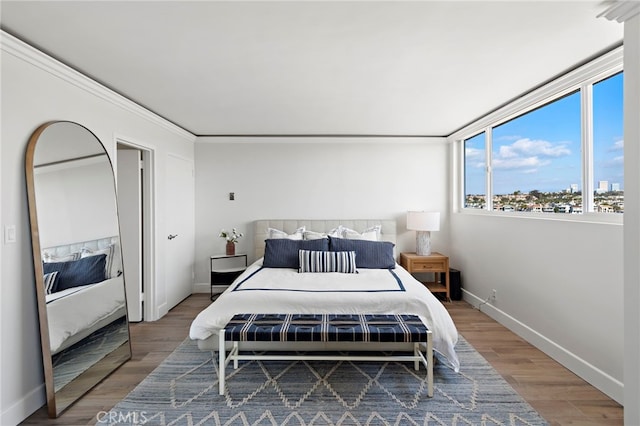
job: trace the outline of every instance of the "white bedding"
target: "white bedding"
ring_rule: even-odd
[[[114,320],[120,316],[124,315],[125,301],[123,280],[121,276],[94,284],[72,288],[46,296],[51,353],[54,354],[69,346],[69,341],[77,341],[74,337],[80,335],[87,335],[94,331],[96,325],[103,324],[105,320]]]
[[[418,315],[433,332],[434,349],[443,354],[457,372],[459,361],[454,349],[458,339],[457,330],[449,314],[440,301],[431,294],[427,288],[398,264],[392,273],[383,269],[360,269],[358,274],[324,273],[298,273],[296,269],[276,268],[262,268],[262,258],[253,264],[215,301],[195,318],[190,329],[190,337],[194,340],[204,340],[219,332],[236,313],[379,313],[390,314],[397,313]]]

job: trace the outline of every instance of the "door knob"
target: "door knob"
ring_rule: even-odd
[[[168,237],[169,240],[171,240],[177,237],[179,235],[177,234],[169,234]]]

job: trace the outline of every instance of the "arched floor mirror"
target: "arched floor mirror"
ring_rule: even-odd
[[[48,411],[50,417],[57,417],[89,390],[130,358],[131,353],[114,176],[112,164],[102,143],[92,132],[77,123],[63,121],[47,122],[39,127],[30,138],[26,154],[26,174],[36,287]]]

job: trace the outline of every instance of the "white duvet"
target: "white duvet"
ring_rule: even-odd
[[[398,264],[393,271],[374,269],[359,269],[357,274],[329,273],[298,273],[296,269],[276,268],[262,268],[262,258],[253,264],[214,302],[195,317],[190,329],[190,338],[194,340],[204,340],[219,332],[236,313],[352,313],[413,314],[418,315],[432,332],[434,349],[445,356],[455,370],[459,370],[459,361],[454,349],[458,339],[457,330],[449,314],[439,300],[421,283]]]
[[[65,342],[77,334],[91,330],[96,325],[125,307],[124,285],[121,277],[117,277],[94,284],[63,290],[46,296],[51,354],[55,353],[66,346]]]

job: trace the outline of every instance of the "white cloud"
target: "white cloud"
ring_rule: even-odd
[[[517,157],[503,158],[499,157],[493,159],[492,164],[493,168],[504,169],[509,169],[528,168],[526,169],[536,168],[550,164],[550,160],[542,160],[536,156],[532,156],[528,157]]]
[[[528,138],[521,138],[510,144],[506,144],[499,147],[497,153],[492,160],[492,166],[497,169],[522,169],[522,173],[533,173],[537,171],[539,167],[545,166],[551,164],[551,158],[557,158],[570,155],[571,151],[568,147],[568,142],[553,143],[543,140],[532,140]]]
[[[624,148],[624,141],[623,139],[619,139],[614,142],[612,147],[608,150],[611,151],[616,151],[623,150]]]
[[[604,167],[611,168],[619,168],[624,166],[624,156],[617,156],[605,162]]]
[[[547,157],[559,157],[572,154],[570,150],[567,146],[567,142],[562,142],[554,144],[548,141],[540,140],[533,140],[526,138],[522,138],[509,145],[504,145],[500,147],[500,155],[505,157],[522,156],[520,155],[529,156],[539,155]]]
[[[465,160],[468,165],[474,168],[484,167],[486,159],[485,158],[485,149],[480,149],[468,147],[465,150]]]

